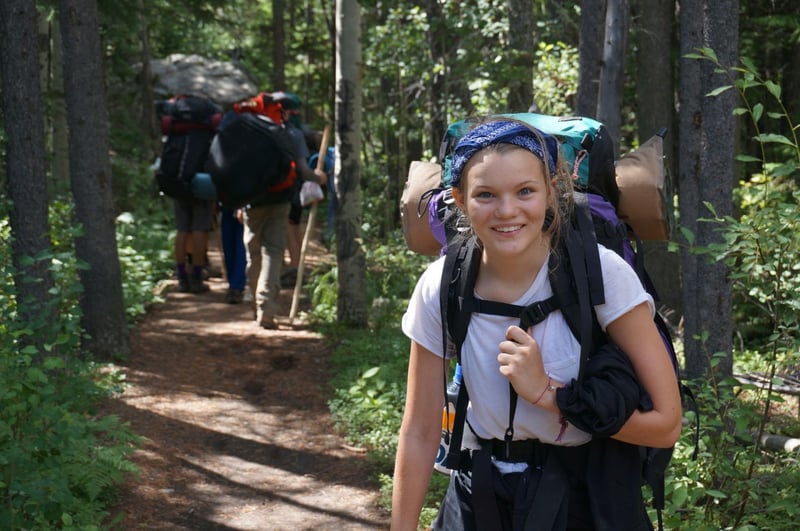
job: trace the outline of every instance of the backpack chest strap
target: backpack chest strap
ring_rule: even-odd
[[[531,327],[542,322],[552,311],[558,308],[555,295],[547,299],[539,301],[527,306],[523,306],[500,302],[475,298],[473,294],[460,298],[460,310],[464,316],[473,313],[481,313],[519,318],[519,326],[527,332]],[[509,413],[508,424],[503,441],[505,458],[509,457],[513,441],[514,429],[513,425],[518,399],[517,393],[509,381]],[[460,412],[462,419],[466,412],[466,403],[462,403],[463,411],[456,411],[457,419]],[[460,443],[460,437],[456,440]]]
[[[462,312],[498,315],[520,319],[520,327],[527,331],[530,327],[541,323],[550,313],[558,308],[555,296],[524,306],[496,301],[480,299],[471,296],[462,298],[460,308]]]

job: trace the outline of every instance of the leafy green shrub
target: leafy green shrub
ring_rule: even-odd
[[[536,55],[537,60],[536,73],[534,80],[534,98],[543,113],[555,115],[568,115],[573,112],[569,104],[568,98],[576,94],[578,86],[578,49],[562,42],[550,43],[540,41],[537,46]]]
[[[0,529],[97,529],[108,517],[107,509],[115,487],[137,469],[127,458],[140,442],[138,437],[116,417],[99,415],[98,406],[114,388],[116,375],[83,360],[79,347],[82,334],[78,301],[81,291],[77,276],[78,262],[74,258],[73,243],[81,229],[71,224],[71,204],[55,200],[50,206],[51,252],[32,259],[47,261],[54,282],[51,319],[21,322],[17,310],[10,242],[11,234],[7,216],[0,217],[0,341]],[[25,338],[38,338],[34,345]]]
[[[47,322],[23,323],[16,319],[13,298],[5,291],[0,298],[0,386],[0,529],[88,528],[99,525],[107,516],[106,507],[114,486],[136,468],[127,459],[139,440],[126,425],[114,416],[98,416],[96,408],[110,388],[109,381],[100,377],[97,368],[80,360],[77,351],[78,335],[76,307],[63,311],[58,319]],[[74,270],[65,272],[54,259],[52,271],[57,285],[75,283]],[[25,337],[56,338],[41,348],[20,341]],[[70,298],[76,290],[53,290]],[[13,275],[9,265],[2,269],[3,276]],[[64,308],[64,303],[56,297],[56,306]]]
[[[367,275],[367,297],[372,307],[370,314],[370,326],[379,328],[397,326],[407,305],[407,300],[414,288],[418,277],[431,258],[415,254],[407,248],[402,237],[398,234],[388,245],[372,242],[366,247]],[[335,323],[337,316],[338,283],[337,279],[338,269],[335,265],[329,271],[312,273],[309,283],[311,302],[310,319],[317,323]]]
[[[118,216],[116,220],[118,252],[119,256],[127,320],[132,322],[143,316],[150,304],[164,301],[159,292],[159,285],[166,278],[171,278],[174,259],[171,245],[165,248],[164,242],[174,239],[174,230],[156,216],[139,216],[126,212]]]
[[[398,381],[389,381],[380,375],[381,367],[372,367],[360,375],[348,389],[337,389],[335,396],[329,403],[337,428],[348,434],[358,434],[357,443],[368,448],[381,468],[390,466],[393,461],[397,445],[397,436],[402,416],[404,397],[404,389]]]
[[[765,451],[758,443],[763,414],[757,402],[742,399],[741,391],[760,392],[752,386],[742,386],[733,379],[719,381],[712,379],[694,383],[702,422],[698,460],[692,460],[691,455],[694,450],[693,430],[685,430],[675,451],[666,482],[666,508],[663,514],[666,529],[714,530],[723,529],[790,529],[800,506],[800,494],[793,479],[800,471],[796,458],[780,453]],[[711,361],[713,366],[726,354],[716,354]]]
[[[339,330],[332,358],[334,377],[331,383],[334,389],[334,398],[328,403],[338,430],[354,443],[366,447],[374,458],[379,471],[388,472],[392,467],[405,398],[405,384],[408,362],[409,341],[397,328],[384,328],[367,330]]]

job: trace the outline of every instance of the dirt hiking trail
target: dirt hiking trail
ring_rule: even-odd
[[[178,293],[174,283],[169,286],[165,304],[157,306],[131,331],[132,357],[119,367],[127,374],[127,388],[108,405],[108,410],[130,423],[134,431],[147,439],[132,458],[141,470],[141,475],[128,481],[114,513],[123,515],[116,529],[203,530],[372,530],[388,528],[388,514],[375,506],[379,486],[371,480],[366,454],[350,447],[335,432],[328,410],[329,350],[324,339],[296,320],[292,326],[286,317],[278,318],[279,330],[264,330],[253,321],[251,303],[225,304],[227,282],[220,276],[211,276],[209,292],[200,295]],[[331,257],[313,237],[306,258],[306,269]],[[217,232],[210,234],[209,257],[212,270],[222,270]],[[283,316],[288,316],[293,289],[282,290]],[[309,302],[301,301],[301,311]]]

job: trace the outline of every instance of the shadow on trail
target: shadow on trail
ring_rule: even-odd
[[[271,500],[279,500],[284,504],[293,505],[301,508],[306,511],[313,512],[317,512],[332,517],[341,522],[369,526],[378,529],[383,522],[364,518],[347,512],[333,509],[327,509],[314,505],[301,502],[294,498],[283,493],[273,491],[266,489],[251,489],[258,495]],[[233,488],[242,487],[247,487],[231,481],[225,477],[221,477],[206,470],[201,469],[197,471],[213,478],[217,481],[226,483]],[[196,466],[187,462],[186,467],[194,468]],[[217,527],[212,527],[208,529],[217,529]],[[228,529],[228,527],[221,527],[221,529]]]
[[[212,456],[224,456],[245,463],[283,470],[288,473],[313,479],[326,484],[338,484],[365,487],[365,478],[358,472],[364,461],[360,456],[343,457],[321,453],[312,448],[306,449],[289,448],[268,442],[261,442],[214,430],[198,425],[123,404],[116,408],[116,413],[131,422],[133,429],[152,443],[163,447],[185,465],[191,462],[193,470],[197,471],[203,468],[197,464],[208,460]],[[231,486],[247,487],[236,482],[232,482],[217,474],[215,482]],[[170,444],[177,438],[191,440],[192,444],[179,447]],[[341,470],[353,470],[352,474],[343,474]]]
[[[254,323],[250,304],[224,304],[225,283],[220,279],[210,279],[211,292],[196,295],[168,292],[166,303],[153,309],[131,332],[132,356],[121,369],[126,375],[128,388],[111,402],[109,410],[130,423],[133,430],[147,439],[134,460],[143,473],[128,483],[116,511],[124,514],[123,529],[212,530],[276,529],[388,529],[388,516],[374,505],[378,490],[365,455],[353,452],[335,432],[327,403],[330,398],[328,363],[329,350],[324,339],[300,325],[290,327],[284,318],[278,331],[264,331]],[[282,302],[287,315],[292,290],[282,291]]]

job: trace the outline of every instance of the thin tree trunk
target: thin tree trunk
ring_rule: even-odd
[[[677,180],[674,148],[677,144],[677,131],[674,125],[675,117],[673,63],[671,55],[673,50],[673,23],[675,15],[675,0],[639,0],[634,18],[637,22],[636,36],[637,91],[637,126],[640,143],[646,141],[662,127],[668,127],[668,133],[664,139],[665,164],[675,184]],[[655,284],[661,299],[659,303],[667,316],[674,325],[678,324],[682,315],[680,280],[680,255],[668,251],[668,242],[646,242],[646,261],[649,273]]]
[[[600,72],[602,56],[605,21],[606,0],[582,0],[581,9],[579,39],[579,82],[575,108],[575,114],[592,118],[596,117]]]
[[[13,203],[10,218],[13,237],[12,244],[12,259],[15,271],[14,278],[18,316],[23,326],[33,326],[37,334],[32,339],[40,348],[53,339],[43,333],[51,324],[50,302],[53,283],[49,268],[50,261],[46,256],[50,250],[46,172],[45,141],[40,90],[40,72],[38,60],[38,16],[35,0],[4,0],[0,5],[0,76],[2,80],[2,108],[6,135],[6,165],[9,195]]]
[[[598,94],[597,119],[605,124],[611,136],[615,141],[615,153],[619,153],[619,144],[621,132],[621,105],[629,13],[628,0],[608,0],[606,12],[603,57]]]
[[[153,76],[150,64],[151,60],[149,33],[149,28],[143,0],[139,0],[139,7],[141,28],[140,32],[141,50],[142,73],[140,122],[142,127],[151,143],[151,151],[150,155],[154,158],[160,154],[161,148],[161,138],[157,123],[154,107]]]
[[[337,0],[337,36],[336,47],[338,54],[336,80],[336,156],[335,173],[338,208],[336,216],[336,246],[339,292],[337,305],[338,321],[357,326],[366,326],[368,321],[366,289],[366,261],[361,234],[360,179],[361,121],[361,93],[360,74],[361,66],[360,27],[361,21],[360,8],[357,0]]]
[[[66,105],[64,99],[64,81],[62,43],[61,37],[60,24],[57,18],[53,18],[50,23],[50,34],[49,39],[50,51],[49,82],[48,89],[45,93],[50,111],[50,127],[47,132],[51,153],[50,158],[50,193],[55,197],[62,197],[68,195],[70,191],[69,180],[69,154]]]
[[[509,16],[509,47],[512,54],[514,74],[509,84],[508,111],[513,112],[526,112],[534,102],[533,87],[534,64],[535,60],[534,50],[535,40],[533,18],[533,0],[508,0]]]
[[[89,337],[83,345],[99,359],[107,360],[119,356],[127,356],[130,351],[124,307],[120,267],[117,250],[109,152],[109,135],[102,59],[97,18],[97,5],[95,0],[63,0],[59,5],[64,55],[64,83],[69,134],[70,176],[77,220],[85,231],[75,242],[77,258],[89,265],[89,269],[80,269],[79,273],[84,292],[81,298],[82,324]]]

